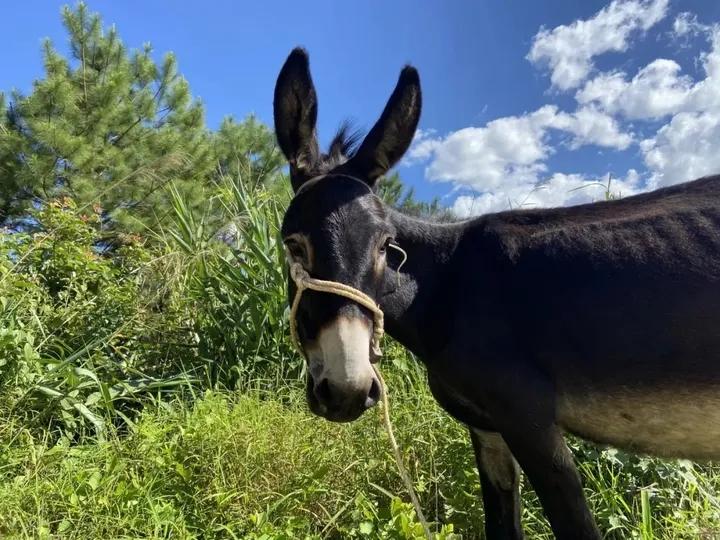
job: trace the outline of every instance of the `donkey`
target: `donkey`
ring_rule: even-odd
[[[388,333],[425,362],[432,395],[449,414],[468,426],[480,476],[488,539],[521,539],[519,473],[524,471],[538,496],[557,539],[598,539],[601,535],[584,499],[580,477],[563,434],[570,433],[594,442],[654,455],[705,460],[720,457],[720,176],[708,177],[628,198],[564,208],[505,211],[447,225],[412,218],[384,204],[374,192],[380,177],[396,164],[412,142],[421,112],[421,92],[418,71],[406,65],[380,118],[359,145],[342,128],[325,154],[319,150],[316,134],[317,100],[305,50],[293,49],[280,72],[274,94],[274,120],[278,143],[289,163],[294,196],[283,219],[281,230],[290,262],[301,263],[311,277],[347,284],[374,299],[383,311]],[[307,401],[312,412],[334,422],[352,421],[379,401],[381,391],[371,363],[377,361],[369,347],[374,321],[368,309],[334,294],[306,290],[298,305],[296,321],[299,341],[308,362]],[[401,266],[393,244],[406,250],[407,261]],[[290,279],[287,292],[292,301],[297,287]]]

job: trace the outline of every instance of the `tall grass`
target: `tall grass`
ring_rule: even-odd
[[[121,248],[103,255],[96,249],[100,231],[99,215],[80,212],[69,199],[54,202],[36,212],[37,233],[4,235],[0,240],[0,408],[31,426],[77,442],[90,435],[102,440],[109,426],[130,425],[143,405],[179,391],[193,393],[202,388],[235,388],[251,379],[264,379],[272,385],[287,377],[297,378],[302,366],[287,342],[287,314],[282,246],[278,236],[284,193],[263,189],[249,190],[242,181],[225,178],[203,209],[191,209],[171,186],[173,210],[169,225],[147,241],[131,236]]]
[[[32,234],[2,235],[0,242],[0,409],[32,428],[77,441],[88,435],[102,440],[108,424],[127,421],[143,400],[174,389],[185,381],[177,369],[177,359],[189,344],[179,330],[180,312],[171,308],[163,309],[155,285],[159,278],[146,271],[158,261],[160,254],[132,242],[120,249],[111,257],[101,257],[94,248],[99,217],[77,213],[72,201],[65,200],[50,203],[35,214],[40,229]]]
[[[221,234],[229,250],[216,249],[209,260],[204,273],[198,276],[201,288],[197,297],[203,318],[198,324],[205,346],[203,352],[211,358],[230,359],[229,363],[222,365],[216,363],[217,378],[232,386],[243,379],[297,377],[301,366],[287,339],[288,315],[283,242],[280,235],[281,216],[289,196],[286,191],[250,190],[245,182],[225,176],[218,199],[221,211],[227,218]]]
[[[0,535],[76,538],[140,537],[223,538],[423,538],[395,468],[376,410],[350,425],[331,424],[307,413],[301,388],[295,385],[268,392],[264,385],[246,386],[242,392],[212,391],[193,401],[174,399],[146,407],[128,435],[110,434],[106,443],[52,444],[17,424],[3,426],[0,441]],[[720,485],[720,470],[637,458],[572,443],[579,456],[591,507],[609,538],[715,538],[718,519],[714,494]],[[445,524],[443,538],[462,532],[464,538],[481,537],[483,519],[478,481],[465,430],[438,409],[428,391],[415,381],[423,374],[398,349],[390,353],[396,365],[386,369],[394,397],[394,416],[399,439],[430,520]],[[530,486],[523,484],[523,520],[529,538],[553,538]]]

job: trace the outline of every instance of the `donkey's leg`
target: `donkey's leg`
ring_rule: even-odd
[[[492,422],[531,483],[538,496],[555,535],[558,540],[599,540],[601,537],[584,497],[581,481],[571,453],[565,442],[562,432],[556,423],[556,398],[554,385],[544,374],[533,366],[517,360],[483,364],[483,371],[475,371],[472,366],[456,376],[456,384],[465,390],[466,395],[474,395],[492,417]]]
[[[557,539],[596,540],[602,538],[585,501],[580,477],[574,463],[573,456],[566,444],[561,431],[556,425],[542,426],[530,424],[517,424],[512,428],[503,432],[503,437],[531,483],[539,498]]]
[[[470,428],[470,435],[474,450],[482,488],[482,493],[485,512],[485,532],[488,540],[521,540],[523,536],[520,520],[519,468],[504,440],[498,433],[477,430]]]

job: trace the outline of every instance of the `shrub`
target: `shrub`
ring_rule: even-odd
[[[156,289],[149,281],[158,281],[155,252],[143,247],[139,237],[128,237],[124,246],[103,254],[99,212],[81,212],[68,197],[48,203],[34,212],[32,232],[0,234],[0,356],[2,363],[0,374],[0,402],[8,414],[19,415],[31,426],[52,429],[54,433],[75,439],[87,433],[103,438],[109,421],[114,424],[130,421],[129,413],[136,408],[138,396],[174,386],[180,381],[177,359],[191,346],[189,331],[176,336],[178,343],[168,343],[175,332],[167,330],[180,327],[178,310],[173,306],[162,306],[162,298],[147,292]]]

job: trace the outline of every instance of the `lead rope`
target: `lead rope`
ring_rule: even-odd
[[[298,337],[296,317],[300,299],[305,289],[335,294],[345,297],[361,305],[371,311],[374,317],[374,329],[370,345],[374,358],[372,366],[380,382],[382,393],[382,401],[380,405],[382,409],[383,423],[389,438],[395,461],[402,480],[409,495],[427,540],[434,540],[429,525],[423,513],[409,473],[405,467],[390,417],[390,407],[387,387],[376,362],[382,355],[380,344],[381,339],[384,333],[384,316],[383,312],[373,299],[364,293],[350,286],[336,282],[316,279],[311,277],[300,263],[294,261],[290,266],[290,277],[295,282],[297,289],[291,308],[290,317],[290,327],[292,340],[298,350],[302,351]]]

